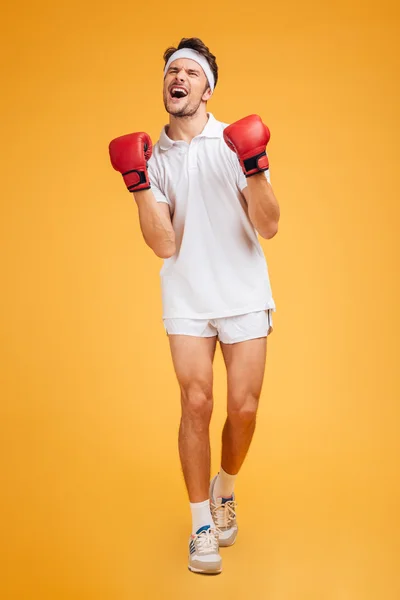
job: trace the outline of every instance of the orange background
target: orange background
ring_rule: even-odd
[[[394,600],[400,599],[399,482],[398,289],[399,155],[399,10],[395,3],[339,2],[317,5],[311,1],[251,5],[222,0],[201,5],[156,2],[139,4],[117,0],[109,5],[91,2],[3,4],[1,117],[3,121],[1,227],[2,257],[1,332],[1,407],[3,554],[0,596],[5,600],[101,600],[211,598],[266,600]],[[107,158],[110,139],[135,130],[147,130],[155,141],[167,120],[162,101],[162,52],[192,34],[203,38],[219,61],[220,79],[208,110],[227,123],[256,112],[272,130],[269,151],[272,184],[281,207],[280,232],[270,241],[263,240],[276,307],[256,436],[237,484],[241,533],[236,546],[223,552],[224,574],[215,578],[196,577],[187,571],[187,537],[190,532],[190,515],[177,452],[179,394],[161,318],[159,273],[162,263],[142,241],[136,205]],[[219,465],[220,434],[225,412],[226,378],[220,350],[215,359],[215,410],[212,423],[213,474]]]

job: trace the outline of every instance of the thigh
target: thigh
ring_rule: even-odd
[[[168,336],[174,369],[180,386],[182,391],[195,388],[212,396],[213,372],[213,362],[215,354],[217,337],[198,337],[190,335],[171,335]]]
[[[228,395],[228,402],[237,404],[246,401],[249,396],[258,400],[261,393],[265,370],[267,351],[267,337],[262,337],[232,344],[226,344],[220,342],[222,352],[227,371]]]

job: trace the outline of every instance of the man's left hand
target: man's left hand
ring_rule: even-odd
[[[269,167],[269,162],[266,153],[266,147],[270,138],[270,131],[258,115],[253,114],[235,122],[224,129],[223,136],[226,143],[237,155],[244,174],[247,178],[259,172],[266,171]]]

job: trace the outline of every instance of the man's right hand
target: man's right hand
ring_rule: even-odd
[[[151,188],[147,170],[147,162],[150,158],[152,154],[152,144],[150,136],[143,132],[139,132],[129,134],[113,139],[109,145],[109,151],[111,163],[114,169],[121,173],[129,191],[134,192],[149,189]]]

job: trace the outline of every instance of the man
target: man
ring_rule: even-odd
[[[183,38],[177,48],[169,48],[165,53],[163,96],[165,108],[169,115],[169,123],[163,130],[153,152],[151,140],[146,133],[129,134],[115,139],[110,144],[111,163],[122,175],[138,206],[141,229],[146,242],[164,262],[161,273],[164,326],[168,336],[174,368],[180,386],[182,413],[179,434],[179,452],[192,515],[192,534],[189,540],[189,570],[201,573],[220,573],[222,566],[219,546],[232,546],[237,536],[236,507],[234,488],[236,477],[248,451],[255,427],[256,415],[265,369],[267,336],[272,330],[271,312],[277,310],[271,292],[267,264],[256,233],[269,240],[277,233],[280,211],[270,183],[268,158],[266,152],[270,132],[257,115],[251,115],[228,126],[207,112],[207,102],[213,94],[218,77],[218,68],[214,56],[199,38]],[[213,405],[213,361],[218,338],[227,370],[228,392],[227,416],[222,435],[222,458],[219,473],[210,481],[210,455],[209,426]]]

